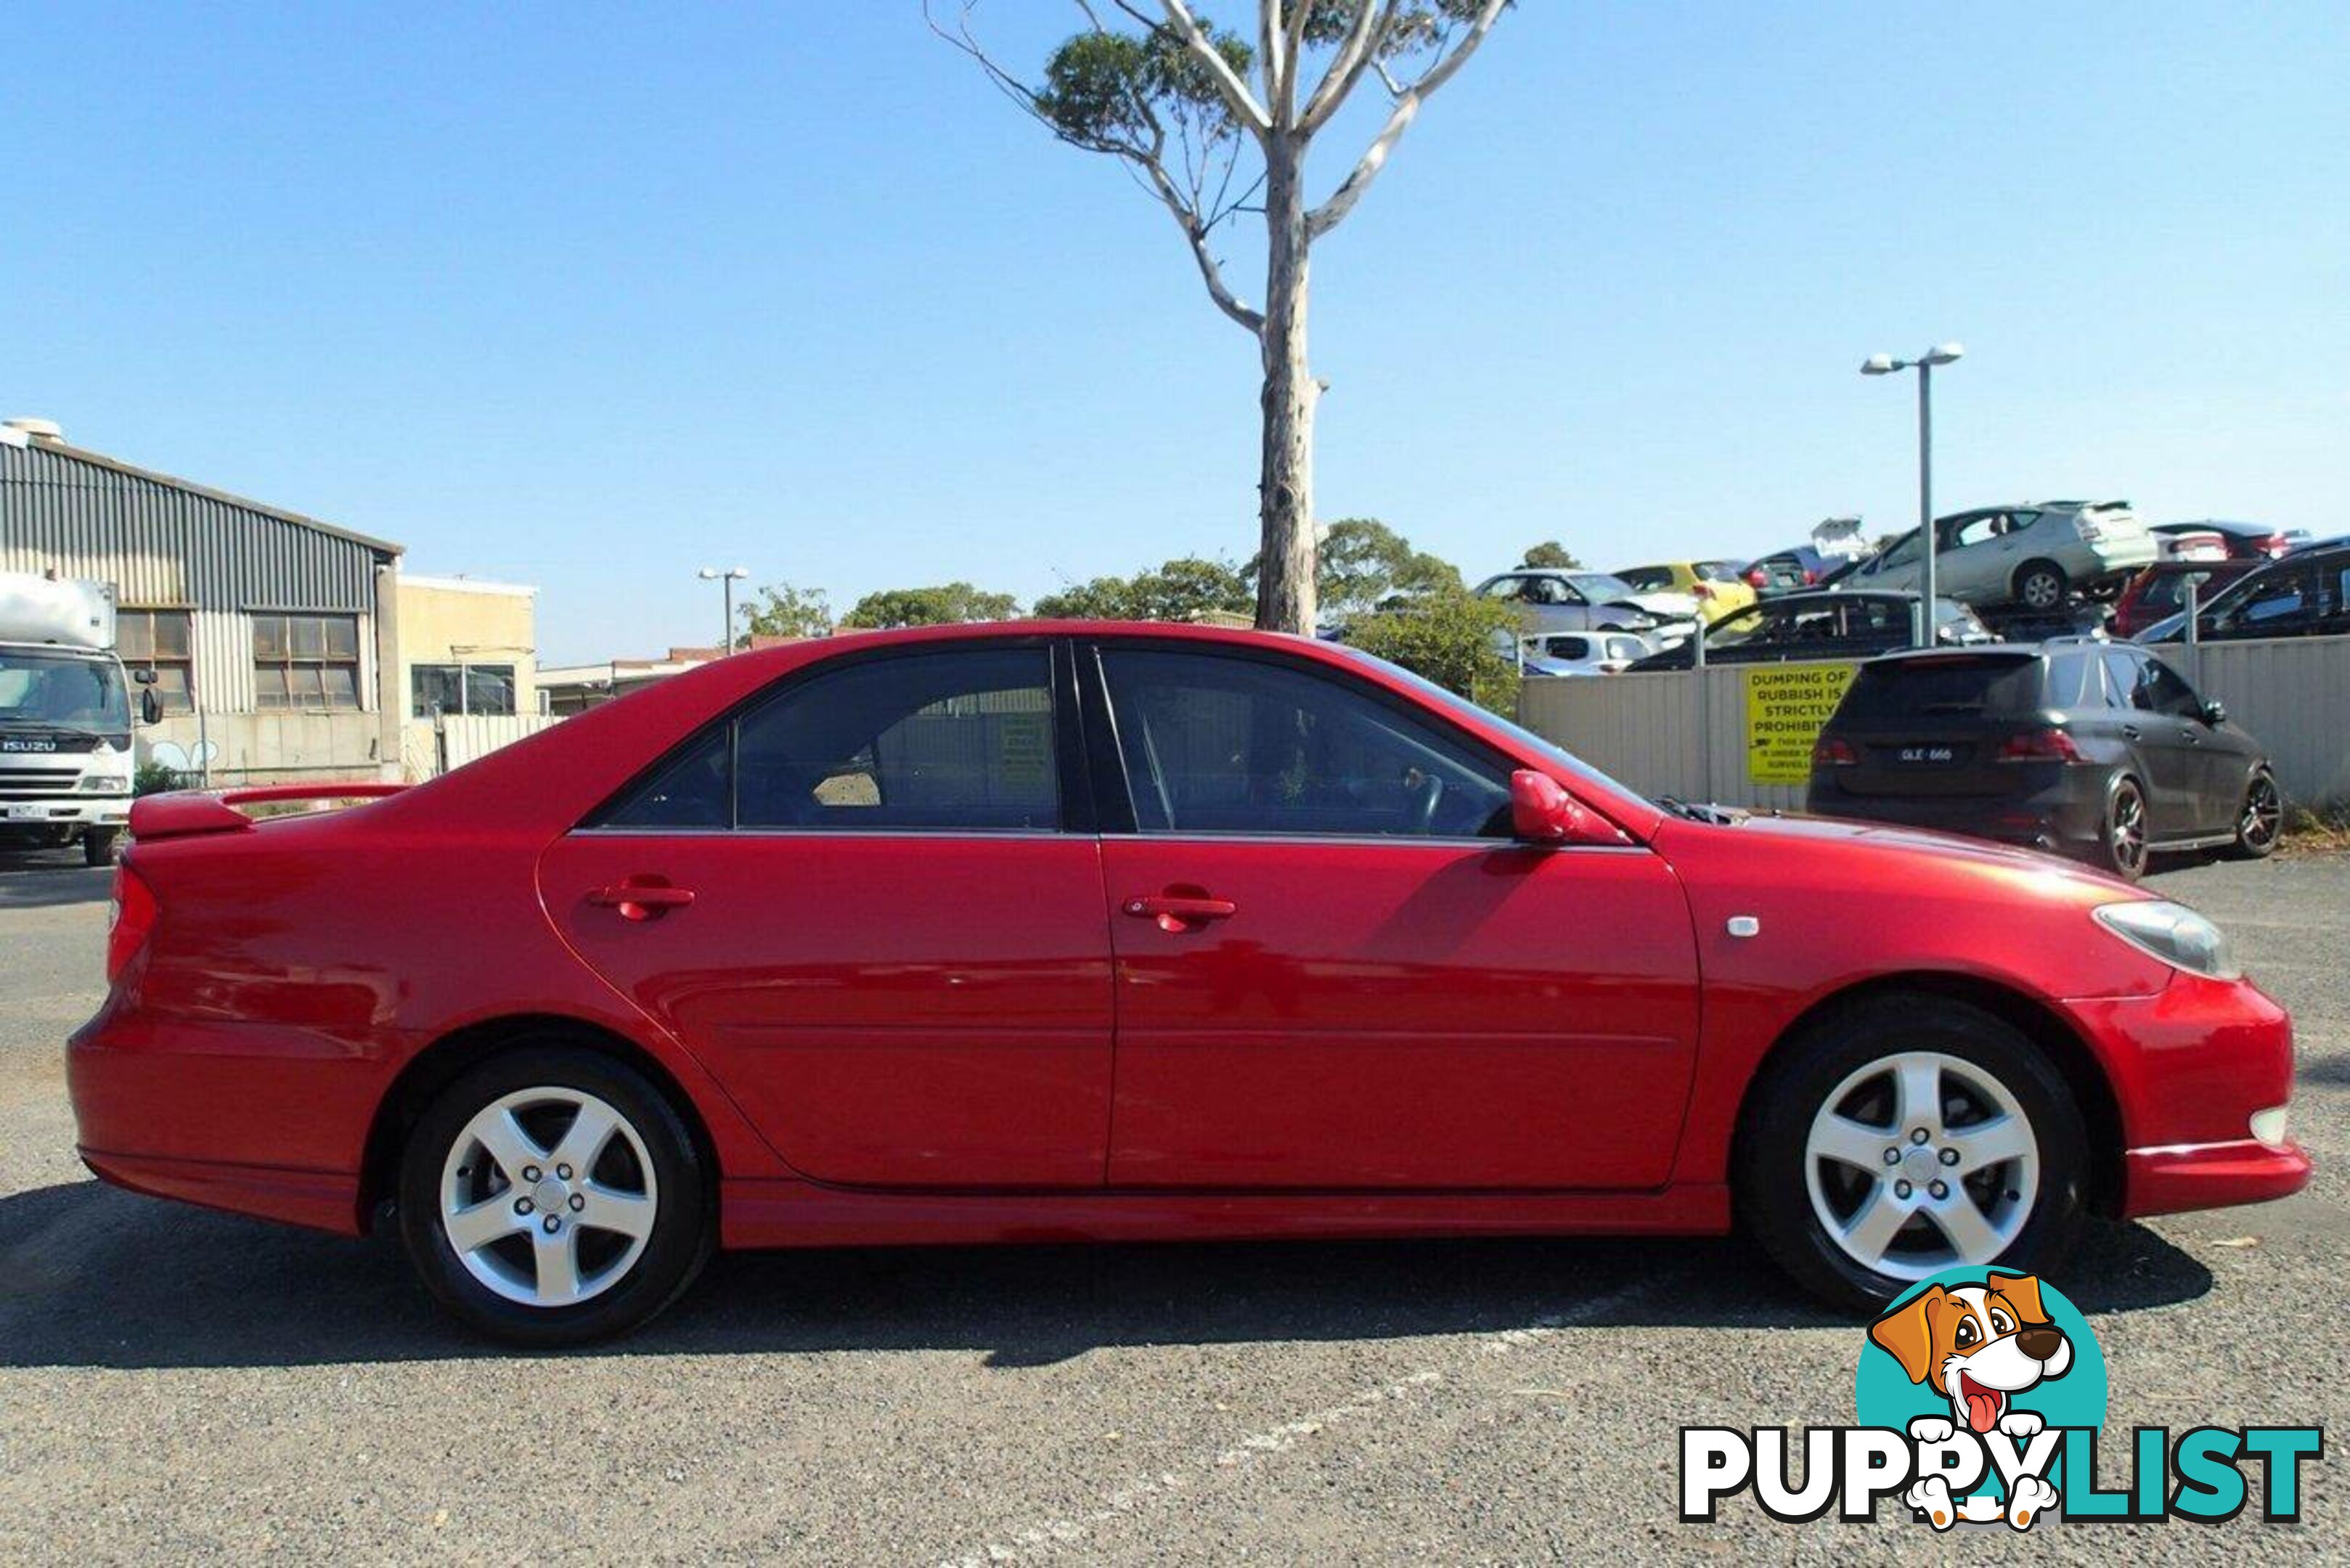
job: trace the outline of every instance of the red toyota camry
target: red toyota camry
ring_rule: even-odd
[[[713,1248],[1031,1240],[1748,1231],[1804,1284],[1856,1304],[1954,1263],[2050,1264],[2084,1211],[2137,1215],[2277,1198],[2303,1185],[2310,1162],[2286,1136],[2291,1024],[2194,912],[2050,858],[1885,827],[1675,811],[1638,797],[1519,728],[1373,659],[1291,637],[1164,626],[1038,623],[845,637],[730,658],[579,717],[429,784],[342,810],[253,821],[234,803],[324,789],[153,797],[137,807],[108,953],[110,995],[69,1046],[81,1156],[101,1177],[134,1189],[353,1234],[392,1217],[431,1291],[478,1328],[542,1345],[626,1330],[679,1296]]]

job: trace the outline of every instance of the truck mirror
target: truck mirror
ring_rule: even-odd
[[[151,726],[161,722],[163,717],[163,708],[159,693],[149,684],[140,692],[140,714],[143,724]],[[142,672],[150,675],[151,680],[151,672]]]
[[[132,672],[132,679],[138,684],[143,686],[152,686],[158,681],[158,671],[152,668],[139,668]]]

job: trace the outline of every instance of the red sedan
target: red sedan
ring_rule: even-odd
[[[2220,934],[2192,912],[2054,859],[1927,835],[1812,820],[1712,819],[1647,802],[1524,731],[1377,660],[1306,639],[1201,628],[1069,623],[951,628],[826,639],[730,658],[570,721],[433,782],[344,810],[252,821],[230,794],[144,800],[120,874],[107,1002],[69,1046],[81,1157],[122,1187],[352,1234],[393,1217],[428,1286],[468,1323],[528,1344],[568,1343],[634,1326],[679,1296],[713,1248],[983,1241],[1749,1231],[1803,1282],[1856,1303],[1954,1263],[2049,1264],[2085,1210],[2135,1215],[2282,1197],[2311,1170],[2283,1128],[2293,1064],[2288,1017],[2232,967]]]

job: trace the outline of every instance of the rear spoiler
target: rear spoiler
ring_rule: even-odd
[[[310,800],[329,801],[380,798],[401,792],[411,786],[403,784],[351,781],[260,785],[217,791],[182,791],[146,796],[135,801],[130,813],[129,830],[133,839],[149,840],[217,833],[252,831],[255,825],[255,818],[234,808],[243,805]]]

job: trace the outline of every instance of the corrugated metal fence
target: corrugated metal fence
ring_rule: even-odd
[[[1749,765],[1745,671],[1755,666],[1715,666],[1703,670],[1528,680],[1520,701],[1522,722],[1641,793],[1758,808],[1802,809],[1804,784],[1754,782]],[[2350,799],[2350,637],[2210,643],[2194,650],[2167,646],[2158,650],[2267,747],[2287,796],[2303,805]]]

